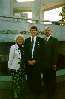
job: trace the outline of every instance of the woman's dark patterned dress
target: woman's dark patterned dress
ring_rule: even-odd
[[[10,86],[12,90],[12,94],[13,94],[15,98],[22,96],[23,96],[24,90],[24,85],[25,79],[25,75],[24,66],[25,68],[24,63],[24,47],[21,48],[20,46],[19,48],[21,52],[21,62],[19,63],[20,65],[20,67],[17,71],[13,69],[10,70],[11,80],[11,85]]]

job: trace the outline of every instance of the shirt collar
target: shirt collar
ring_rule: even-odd
[[[47,41],[50,39],[51,35],[48,37],[46,35],[45,39],[46,37]]]
[[[33,39],[34,39],[35,42],[36,40],[36,35]],[[32,41],[32,35],[31,37],[31,41]]]

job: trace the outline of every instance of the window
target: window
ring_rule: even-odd
[[[31,21],[32,17],[32,12],[23,12],[27,14],[27,18],[29,19],[28,22],[31,23],[32,23],[32,19]]]
[[[33,1],[35,0],[15,0],[18,2],[26,2]]]
[[[62,19],[62,16],[59,16],[59,13],[62,12],[62,7],[57,8],[52,10],[46,11],[44,13],[44,20],[54,21],[58,21]]]

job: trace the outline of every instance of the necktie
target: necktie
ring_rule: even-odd
[[[47,44],[47,38],[45,38],[45,44]]]
[[[46,36],[45,41],[47,41],[47,37]]]
[[[33,49],[34,39],[34,38],[32,38],[32,47]]]

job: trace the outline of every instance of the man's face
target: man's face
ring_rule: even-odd
[[[51,30],[49,28],[45,30],[45,34],[48,38],[51,34]]]
[[[30,32],[31,36],[34,37],[37,35],[37,30],[35,29],[31,29]]]

